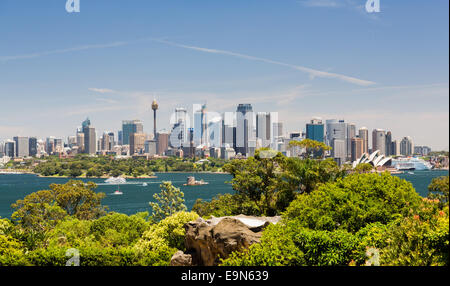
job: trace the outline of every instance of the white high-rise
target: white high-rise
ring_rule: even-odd
[[[381,151],[380,152],[380,155],[386,155],[386,134],[385,130],[381,129],[374,129],[372,133],[372,152],[374,152],[377,150]]]

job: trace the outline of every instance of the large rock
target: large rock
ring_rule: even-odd
[[[271,223],[277,223],[281,217],[254,217],[239,215],[240,216],[213,218],[206,220],[200,218],[195,221],[185,224],[186,235],[185,238],[185,245],[188,255],[178,251],[171,259],[171,265],[180,265],[189,266],[193,265],[206,266],[218,265],[221,258],[226,258],[234,251],[240,251],[247,248],[254,243],[259,243],[264,228]]]
[[[192,265],[192,256],[188,254],[183,253],[183,251],[177,251],[173,256],[171,259],[170,264],[170,266],[185,266]]]

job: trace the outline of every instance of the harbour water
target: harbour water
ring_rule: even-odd
[[[162,181],[172,181],[173,185],[181,189],[184,193],[186,206],[190,210],[198,198],[209,200],[218,194],[233,193],[235,192],[227,182],[231,180],[231,175],[227,174],[201,173],[156,173],[157,178],[149,179],[127,179],[127,183],[120,186],[120,191],[124,194],[118,195],[113,194],[117,189],[117,185],[104,183],[105,179],[83,179],[83,181],[92,181],[99,185],[95,191],[105,193],[106,195],[101,204],[108,206],[110,211],[128,214],[134,214],[138,212],[150,211],[149,202],[154,201],[153,194],[160,192],[160,185]],[[12,213],[11,204],[18,200],[35,191],[48,189],[51,183],[63,184],[70,179],[64,178],[43,178],[29,174],[0,174],[0,217],[10,217]],[[407,172],[396,175],[403,179],[410,181],[421,196],[427,196],[427,188],[433,178],[441,176],[448,175],[448,171],[440,170],[433,170],[431,171],[415,171],[411,174]],[[190,186],[184,186],[188,176],[195,176],[196,180],[203,180],[210,183],[206,185]]]

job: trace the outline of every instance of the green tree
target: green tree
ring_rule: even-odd
[[[275,152],[266,148],[262,148],[255,151],[255,156],[244,160],[234,160],[224,166],[223,169],[231,174],[233,178],[231,182],[233,188],[239,194],[248,198],[257,206],[261,215],[275,215],[277,212],[277,197],[280,191],[293,191],[288,189],[284,189],[282,183],[283,168],[286,158],[279,152]]]
[[[41,231],[45,231],[50,226],[67,215],[73,215],[81,219],[92,219],[97,218],[105,214],[105,209],[101,204],[101,199],[105,196],[104,193],[95,193],[93,189],[97,188],[94,183],[90,182],[86,184],[81,181],[70,180],[64,184],[51,184],[50,189],[36,192],[26,196],[23,200],[19,200],[11,206],[15,211],[11,217],[27,229],[32,229]]]
[[[309,194],[301,194],[291,204],[288,208],[285,214],[288,218],[299,220],[304,227],[317,230],[326,230],[331,231],[337,229],[344,229],[353,233],[370,223],[379,222],[385,224],[401,216],[407,216],[411,210],[417,209],[421,199],[410,183],[386,172],[382,174],[353,174],[337,181],[324,184],[318,187],[318,189]]]
[[[367,173],[371,172],[374,168],[370,163],[361,163],[363,164],[358,164],[353,170],[354,172],[361,173]]]
[[[149,203],[153,210],[152,214],[152,218],[157,221],[159,221],[173,214],[178,212],[188,210],[184,204],[184,193],[180,189],[173,186],[171,182],[165,181],[160,185],[161,190],[161,194],[154,194],[153,197],[158,202],[151,202]]]
[[[305,148],[309,158],[320,157],[318,158],[323,158],[325,151],[327,151],[331,150],[331,147],[326,145],[325,143],[317,141],[310,139],[303,139],[305,140],[297,141],[293,140],[289,142],[289,148],[291,148],[297,146],[302,147],[300,148]]]
[[[429,192],[428,197],[431,199],[438,199],[442,208],[444,205],[448,205],[449,199],[449,176],[442,176],[437,178],[433,178],[432,182],[431,183],[428,187]]]

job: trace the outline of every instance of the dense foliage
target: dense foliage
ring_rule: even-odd
[[[438,200],[423,199],[415,192],[410,183],[386,173],[381,175],[375,174],[354,174],[342,179],[322,185],[310,194],[301,194],[294,200],[283,215],[283,220],[279,224],[270,226],[264,231],[261,243],[252,245],[248,250],[233,253],[229,258],[223,261],[223,265],[232,266],[257,265],[263,266],[287,265],[296,266],[309,265],[320,266],[343,265],[448,265],[449,227],[448,202],[442,209]]]
[[[14,212],[11,219],[0,219],[0,265],[65,265],[78,262],[83,266],[168,265],[173,254],[178,250],[184,250],[185,224],[200,217],[239,215],[281,215],[282,220],[265,228],[260,242],[232,254],[221,265],[281,265],[304,266],[369,265],[449,265],[449,229],[448,176],[434,179],[429,186],[429,198],[421,198],[409,182],[386,173],[379,174],[374,172],[367,165],[355,170],[338,166],[333,160],[288,158],[277,152],[263,149],[257,151],[253,158],[230,161],[222,168],[233,176],[231,183],[236,194],[218,195],[210,201],[197,200],[191,212],[187,212],[184,204],[183,193],[169,182],[163,182],[160,193],[155,195],[156,202],[150,203],[151,211],[129,215],[110,212],[100,203],[105,194],[95,192],[96,184],[72,180],[64,184],[52,184],[49,189],[30,194],[12,205]],[[103,157],[96,158],[80,157],[78,163],[87,165],[81,168],[83,172],[92,168],[91,163],[101,165],[103,173],[122,168],[128,174],[133,174],[140,166],[153,173],[154,163],[165,161],[139,160],[130,162]],[[65,162],[51,159],[46,163],[69,164],[76,162]],[[176,164],[192,164],[179,159],[170,159]],[[208,161],[205,166],[210,166],[214,161]],[[102,159],[109,167],[102,166]]]
[[[124,214],[111,212],[107,213],[105,208],[100,204],[103,194],[94,192],[95,184],[71,180],[64,185],[52,184],[49,190],[40,191],[31,194],[11,205],[15,210],[11,220],[5,219],[0,219],[0,265],[20,265],[63,266],[70,262],[71,257],[78,254],[80,266],[163,265],[168,265],[171,256],[179,249],[184,250],[184,224],[197,218],[198,214],[185,212],[179,207],[171,208],[170,213],[165,213],[166,217],[154,217],[145,212],[129,216]],[[173,188],[169,181],[162,185],[163,190],[159,196],[160,202],[175,200],[180,206],[184,206],[183,193],[179,192],[164,192]],[[157,203],[154,207],[161,207]]]
[[[86,177],[107,177],[111,176],[115,177],[119,176],[134,177],[150,176],[157,172],[196,172],[207,171],[214,172],[221,171],[222,166],[225,164],[225,160],[212,158],[199,162],[192,159],[171,157],[163,158],[155,158],[148,160],[144,158],[123,158],[119,159],[113,156],[91,156],[80,154],[74,157],[64,158],[60,158],[56,156],[51,156],[41,159],[32,158],[22,162],[9,162],[7,167],[29,170],[37,174],[45,176]]]

